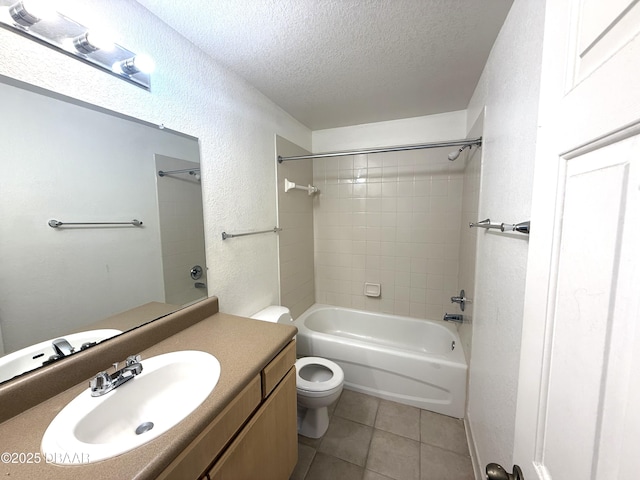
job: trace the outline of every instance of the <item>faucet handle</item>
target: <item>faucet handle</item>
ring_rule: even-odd
[[[461,290],[459,296],[452,296],[451,299],[451,303],[457,303],[460,305],[460,309],[464,312],[465,308],[465,303],[470,301],[466,299],[465,292],[464,290]]]
[[[126,366],[130,366],[141,362],[141,355],[139,354],[135,355],[132,355],[126,358]]]
[[[101,371],[97,375],[90,380],[90,389],[92,393],[97,392],[102,392],[109,388],[112,384],[111,376],[105,371]]]

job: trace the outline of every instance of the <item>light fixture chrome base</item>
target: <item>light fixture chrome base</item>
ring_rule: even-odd
[[[135,53],[119,45],[115,44],[108,50],[98,48],[87,41],[88,28],[61,14],[56,12],[49,18],[41,19],[26,10],[22,2],[14,0],[0,0],[0,26],[6,29],[42,44],[108,73],[146,90],[150,91],[150,75],[144,71],[130,72],[113,71],[113,66],[131,60],[136,57]]]

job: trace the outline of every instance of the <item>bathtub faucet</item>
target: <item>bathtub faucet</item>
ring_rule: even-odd
[[[444,317],[443,318],[444,321],[450,321],[459,323],[463,323],[463,315],[459,314],[451,314],[445,313]]]

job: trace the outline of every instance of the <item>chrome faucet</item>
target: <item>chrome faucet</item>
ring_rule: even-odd
[[[445,321],[450,321],[458,323],[463,323],[463,315],[459,314],[451,314],[445,313],[443,319]]]
[[[98,373],[95,377],[90,380],[90,385],[91,395],[95,397],[104,395],[109,392],[130,380],[142,372],[141,355],[128,356],[125,362],[125,366],[118,371],[118,363],[114,363],[115,373],[109,374],[105,371]]]
[[[63,338],[60,338],[53,341],[52,345],[55,352],[59,357],[63,357],[69,355],[74,352],[75,348],[71,346],[67,340]]]

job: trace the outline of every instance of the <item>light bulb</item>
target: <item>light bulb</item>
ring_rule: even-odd
[[[72,39],[68,39],[63,42],[63,45],[69,50],[75,49],[78,52],[84,54],[89,54],[98,50],[109,51],[113,49],[116,45],[111,41],[110,37],[103,32],[97,31],[91,31],[80,35]]]
[[[138,68],[140,72],[144,73],[149,74],[153,72],[155,68],[155,63],[153,59],[148,55],[144,54],[134,56],[134,65]]]
[[[87,32],[86,36],[89,43],[98,49],[105,51],[109,51],[114,49],[115,45],[113,41],[111,36],[105,32],[101,31],[92,31]]]

